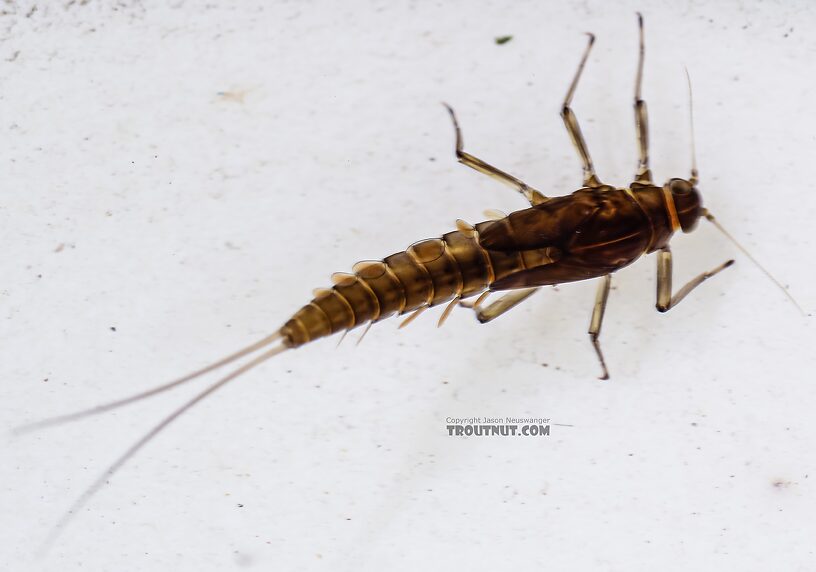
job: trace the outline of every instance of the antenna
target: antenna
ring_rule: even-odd
[[[691,81],[688,68],[684,68],[685,70],[687,80],[689,99],[689,117],[691,137],[691,146],[692,164],[691,175],[689,181],[693,187],[696,185],[699,179],[698,174],[696,155],[695,135],[694,130],[693,105],[693,97]]]
[[[782,284],[774,277],[729,233],[724,229],[711,213],[703,208],[703,216],[710,222],[725,236],[763,272],[779,289],[783,291],[788,298],[796,307],[803,316],[811,316],[807,314],[799,304]]]

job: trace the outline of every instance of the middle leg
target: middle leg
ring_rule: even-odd
[[[651,171],[649,166],[648,143],[648,115],[646,103],[641,98],[641,90],[645,52],[643,19],[642,15],[638,12],[639,38],[639,55],[634,100],[635,122],[637,134],[639,157],[639,161],[634,183],[649,185],[653,184]]]
[[[601,280],[599,284],[588,333],[599,360],[602,367],[603,373],[600,379],[605,380],[609,379],[609,373],[600,347],[599,338],[611,283],[611,275],[607,274]]]

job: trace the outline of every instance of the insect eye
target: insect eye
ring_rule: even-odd
[[[673,194],[682,194],[690,192],[693,188],[689,182],[682,179],[672,179],[669,184],[669,188]]]

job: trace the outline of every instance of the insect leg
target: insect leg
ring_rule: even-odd
[[[457,118],[453,109],[448,105],[443,103],[450,115],[455,129],[456,137],[456,143],[455,152],[459,162],[491,177],[503,183],[508,185],[524,196],[533,206],[544,202],[548,199],[541,193],[520,180],[505,172],[464,151],[463,148],[463,140]]]
[[[611,275],[608,274],[602,278],[597,291],[590,324],[588,332],[592,343],[602,367],[603,375],[599,378],[603,380],[609,379],[607,367],[600,347],[599,338],[611,283]]]
[[[675,295],[671,296],[672,284],[672,255],[669,247],[665,247],[658,252],[657,281],[657,298],[656,307],[658,311],[665,312],[677,305],[683,299],[695,288],[705,281],[733,264],[734,260],[729,260],[709,271],[703,273],[694,278],[681,288]]]
[[[477,318],[480,323],[486,323],[494,319],[513,308],[528,298],[541,288],[526,288],[506,294],[485,308],[481,308],[478,304],[473,306]]]
[[[583,167],[583,182],[584,186],[594,188],[602,185],[595,172],[593,164],[576,117],[570,106],[574,93],[595,39],[594,35],[589,34],[589,41],[574,78],[571,84],[562,106],[561,115],[569,135],[582,161]]]
[[[643,19],[642,15],[638,12],[639,38],[639,55],[634,100],[635,122],[637,134],[639,157],[638,167],[635,176],[635,183],[649,185],[653,184],[651,171],[650,171],[648,149],[649,145],[648,134],[648,115],[646,103],[641,98],[641,91],[645,51],[644,42],[644,34]]]

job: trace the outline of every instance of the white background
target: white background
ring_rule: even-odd
[[[598,37],[574,105],[602,179],[623,186],[631,179],[636,155],[631,101],[636,61],[636,9],[646,16],[647,52],[644,93],[650,107],[653,166],[657,180],[689,174],[688,102],[683,65],[693,77],[701,188],[707,208],[812,311],[816,306],[813,257],[816,19],[808,2],[597,2],[304,3],[290,2],[68,2],[5,4],[0,19],[0,168],[3,190],[0,199],[0,420],[5,428],[118,398],[184,373],[274,331],[333,273],[451,230],[455,218],[478,222],[484,209],[516,210],[526,206],[512,191],[454,162],[452,128],[440,101],[450,102],[460,114],[467,149],[553,196],[572,192],[580,181],[580,167],[557,112],[590,30]],[[816,504],[816,397],[813,323],[705,221],[695,233],[674,239],[675,286],[733,256],[738,262],[665,316],[654,311],[654,259],[641,261],[615,275],[602,340],[613,379],[604,383],[586,334],[595,284],[579,283],[546,290],[486,327],[460,309],[437,331],[438,309],[398,332],[395,319],[375,326],[360,346],[329,339],[278,357],[199,405],[135,458],[77,516],[43,559],[33,555],[67,507],[119,453],[197,387],[79,423],[3,441],[0,474],[0,567],[4,570],[413,570],[417,569],[702,570],[812,570]],[[549,438],[451,438],[445,431],[446,416],[543,416],[574,427],[555,427]],[[493,38],[508,34],[514,39],[499,47]]]

